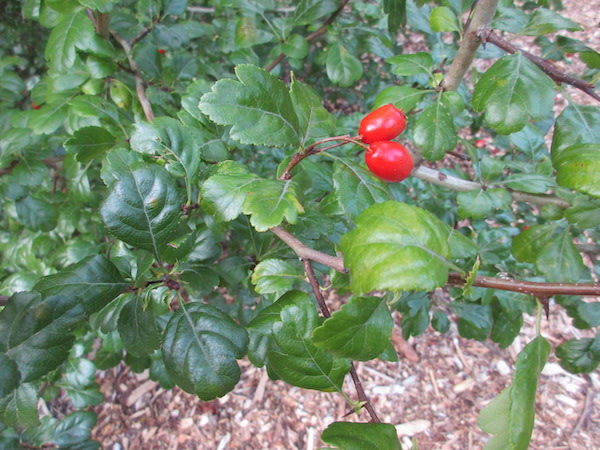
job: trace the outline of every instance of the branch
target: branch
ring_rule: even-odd
[[[536,297],[548,297],[556,295],[577,295],[600,296],[600,283],[545,283],[519,280],[498,278],[482,276],[477,276],[472,286],[516,292],[532,295]],[[448,284],[456,286],[463,286],[465,282],[461,275],[456,273],[450,273],[448,281]]]
[[[331,16],[327,19],[321,27],[312,33],[307,36],[306,39],[309,42],[326,33],[328,27],[337,17],[341,13],[344,8],[349,2],[351,0],[343,0],[337,10],[333,12]],[[269,72],[273,70],[286,56],[284,53],[280,53],[269,65],[265,67],[265,70]]]
[[[269,230],[287,244],[298,256],[302,260],[310,260],[324,265],[342,273],[346,273],[349,271],[344,267],[343,258],[332,256],[322,252],[313,249],[305,245],[294,236],[279,226]]]
[[[471,18],[467,25],[463,35],[463,40],[454,59],[443,81],[443,86],[446,91],[455,91],[464,77],[474,58],[475,54],[481,43],[480,39],[472,31],[478,30],[482,27],[489,27],[496,11],[499,0],[479,0],[476,4]]]
[[[505,51],[512,54],[519,52],[524,56],[530,60],[559,85],[563,83],[569,84],[587,94],[596,100],[600,102],[600,96],[595,91],[593,85],[579,79],[567,75],[556,67],[548,60],[534,55],[515,46],[494,33],[490,28],[483,28],[478,31],[476,35],[483,43],[491,43]]]
[[[8,296],[0,295],[0,307],[6,306],[10,297]]]
[[[131,70],[132,70],[136,85],[136,92],[147,121],[152,122],[155,116],[150,103],[146,95],[144,82],[142,78],[140,70],[132,56],[131,52],[132,48],[131,44],[126,40],[113,32],[113,37],[118,41],[125,51]]]
[[[132,47],[140,41],[151,32],[156,24],[160,22],[160,21],[159,17],[152,22],[152,24],[147,27],[139,34],[130,41],[130,46]]]
[[[61,161],[65,158],[62,156],[55,156],[51,157],[42,159],[42,162],[48,167],[52,169],[59,169]],[[19,163],[19,159],[14,159],[16,160],[11,161],[7,168],[0,168],[0,176],[3,176],[11,174],[15,167]]]
[[[453,190],[465,192],[480,189],[484,187],[479,183],[451,176],[430,168],[424,166],[420,166],[412,172],[412,176]],[[554,204],[564,209],[571,206],[569,202],[560,198],[551,195],[533,194],[517,191],[509,190],[514,201],[521,201],[539,205]]]
[[[317,280],[311,263],[308,259],[303,261],[306,275],[309,280],[313,293],[319,304],[322,313],[325,318],[331,317],[331,314],[322,294],[318,280]],[[371,404],[369,399],[364,391],[361,381],[356,371],[354,363],[352,361],[350,369],[350,374],[356,389],[359,401],[363,403],[365,408],[368,412],[374,422],[379,423],[381,422]]]

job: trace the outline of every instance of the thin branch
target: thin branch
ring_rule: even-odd
[[[8,296],[0,295],[0,307],[6,306],[10,297]]]
[[[469,191],[482,189],[483,186],[479,183],[451,176],[430,168],[424,166],[420,166],[412,172],[412,176],[453,190],[465,192]],[[539,205],[554,204],[564,209],[571,206],[569,202],[563,199],[550,195],[532,194],[508,189],[514,201],[519,201],[531,203]]]
[[[331,16],[327,19],[321,27],[312,33],[307,36],[306,39],[309,42],[326,33],[328,27],[338,16],[349,2],[351,0],[343,0],[337,10],[333,12]],[[269,72],[273,70],[286,56],[284,53],[280,53],[269,65],[265,67],[265,70]]]
[[[42,159],[42,162],[48,167],[54,169],[59,169],[61,161],[65,158],[62,156],[55,156],[51,157]],[[16,159],[11,161],[8,167],[4,168],[0,168],[0,176],[10,175],[20,160]]]
[[[331,314],[322,294],[320,286],[314,272],[311,262],[308,259],[303,261],[306,274],[311,286],[313,293],[319,304],[323,316],[327,318],[331,317]],[[352,361],[350,369],[350,374],[356,389],[359,401],[362,402],[365,408],[368,412],[374,422],[379,423],[381,422],[362,386],[362,383],[357,373],[354,363]]]
[[[313,261],[334,269],[342,273],[347,273],[348,271],[344,266],[343,259],[338,257],[332,256],[322,252],[313,249],[305,245],[294,236],[279,226],[269,230],[283,241],[297,254],[300,259]]]
[[[131,53],[132,47],[129,42],[115,33],[113,33],[113,37],[118,41],[125,51],[131,70],[132,70],[136,85],[136,92],[147,121],[151,123],[154,119],[154,113],[151,104],[146,95],[144,82],[141,75],[141,72]]]
[[[477,276],[472,286],[516,292],[532,295],[538,297],[548,297],[556,295],[577,295],[600,296],[600,283],[545,283],[510,279],[506,279],[482,276]],[[456,273],[451,273],[448,280],[448,284],[458,286],[464,285],[465,282],[461,275]]]
[[[499,0],[479,0],[474,8],[472,17],[468,23],[463,34],[463,40],[453,61],[444,79],[443,84],[444,89],[448,91],[455,91],[464,77],[474,58],[475,54],[481,43],[477,36],[473,34],[474,30],[489,26],[495,14]]]
[[[152,22],[152,24],[147,27],[140,33],[135,37],[131,39],[130,43],[129,43],[131,47],[133,47],[153,30],[155,25],[160,22],[160,21],[159,17]]]
[[[519,52],[524,56],[530,60],[559,85],[565,83],[574,87],[580,90],[600,102],[600,95],[594,90],[594,86],[582,80],[569,76],[553,65],[551,61],[534,55],[513,45],[496,34],[490,28],[481,28],[476,35],[483,43],[491,43],[505,51],[512,54]]]

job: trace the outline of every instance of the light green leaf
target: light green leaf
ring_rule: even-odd
[[[27,196],[15,202],[17,216],[24,226],[32,230],[37,230],[47,232],[51,231],[56,227],[60,212],[56,205],[53,205],[43,200],[31,196]]]
[[[387,21],[389,33],[393,36],[397,33],[400,27],[405,27],[407,19],[406,10],[406,0],[384,0],[383,5],[384,11],[388,16],[388,21]]]
[[[68,104],[73,97],[72,93],[61,96],[53,100],[39,109],[32,112],[30,125],[34,133],[39,134],[52,134],[61,126],[67,117],[69,108]]]
[[[435,161],[443,158],[446,152],[454,148],[457,143],[457,137],[451,113],[442,101],[439,100],[424,109],[419,115],[415,123],[413,134],[414,141],[417,146],[422,147],[423,156],[430,161]]]
[[[536,268],[548,278],[556,282],[568,282],[579,281],[584,276],[586,269],[581,255],[573,243],[573,238],[568,229],[560,234],[547,241],[537,257],[535,263]]]
[[[298,81],[292,73],[292,81],[290,89],[291,97],[298,119],[299,124],[298,128],[302,145],[303,145],[310,139],[330,136],[334,134],[336,126],[336,120],[322,105],[319,97],[311,87]]]
[[[172,380],[186,392],[195,394],[201,399],[206,401],[223,396],[233,388],[240,378],[240,369],[235,360],[244,357],[248,342],[248,336],[245,329],[236,324],[229,316],[213,306],[201,303],[188,303],[180,306],[168,323],[165,332],[162,350],[165,365]]]
[[[75,154],[78,161],[82,163],[86,163],[100,156],[110,149],[115,145],[116,141],[115,137],[105,128],[92,126],[81,128],[74,132],[73,136],[64,143],[65,149],[69,152]]]
[[[596,144],[600,143],[600,110],[595,106],[584,106],[572,103],[557,117],[551,148],[553,163],[557,160],[561,162],[564,162],[561,156],[563,151],[570,147],[581,144]]]
[[[572,339],[564,342],[556,348],[556,355],[559,359],[560,365],[566,370],[572,373],[589,373],[596,369],[600,363],[600,331],[595,338]]]
[[[543,36],[561,30],[565,29],[569,31],[581,31],[582,29],[577,23],[565,17],[558,13],[545,8],[537,8],[526,25],[518,34],[533,36]]]
[[[343,87],[348,87],[352,86],[362,77],[363,71],[363,66],[359,59],[350,53],[346,48],[339,44],[333,44],[327,53],[326,67],[327,75],[331,82]]]
[[[132,246],[148,250],[158,255],[177,227],[181,211],[181,200],[177,184],[164,168],[156,165],[148,165],[147,167],[134,170],[113,184],[110,194],[101,207],[100,212],[103,220],[108,230],[119,239]]]
[[[300,145],[300,134],[298,128],[298,120],[288,91],[283,82],[273,75],[258,67],[247,64],[237,65],[235,71],[239,81],[228,79],[221,80],[214,84],[211,91],[203,95],[198,106],[203,113],[207,115],[216,123],[222,125],[232,125],[230,132],[231,138],[245,144],[263,145],[276,147],[295,146]]]
[[[433,9],[431,13],[429,18],[429,22],[431,29],[435,32],[447,32],[460,31],[460,26],[457,18],[454,12],[449,7],[441,6]]]
[[[512,198],[510,194],[506,189],[495,188],[484,190],[478,189],[459,193],[457,198],[458,206],[458,212],[461,217],[466,217],[476,219],[486,218],[496,210],[506,210],[512,204]]]
[[[600,143],[593,144],[576,144],[553,152],[553,164],[557,171],[557,181],[559,185],[582,192],[594,197],[600,197],[600,178],[598,175],[600,172]]]
[[[302,35],[297,34],[293,34],[282,44],[282,52],[287,56],[291,58],[302,59],[306,57],[308,53],[310,48],[309,43]]]
[[[23,383],[9,395],[0,399],[0,422],[9,427],[20,428],[36,427],[40,422],[38,416],[37,404],[38,400],[37,387],[29,383]]]
[[[402,447],[397,435],[396,429],[392,424],[378,423],[362,423],[340,422],[334,422],[327,427],[321,435],[321,439],[328,444],[332,445],[336,448],[347,450],[400,450]]]
[[[418,53],[397,55],[387,59],[386,62],[393,65],[393,71],[396,75],[405,76],[424,74],[431,75],[434,63],[433,59],[430,53],[422,52],[416,52]]]
[[[137,296],[124,306],[120,312],[118,322],[118,330],[125,348],[128,352],[135,356],[140,357],[151,354],[156,349],[160,347],[161,341],[161,333],[153,314],[144,308],[144,302],[142,296]]]
[[[342,237],[340,245],[344,256],[344,263],[350,270],[351,289],[358,294],[367,293],[374,290],[432,290],[446,283],[448,278],[450,250],[448,242],[450,233],[446,225],[430,213],[414,206],[396,202],[389,201],[371,206],[355,219],[356,228]]]
[[[298,200],[297,187],[296,183],[290,180],[277,180],[266,179],[256,181],[252,186],[245,199],[242,206],[243,213],[251,216],[250,221],[253,227],[258,231],[262,232],[279,225],[285,220],[289,223],[294,224],[298,218],[298,214],[302,214],[304,211],[303,207]]]
[[[102,13],[107,13],[111,11],[116,3],[119,3],[119,0],[78,0],[80,4],[84,6],[93,10],[96,10]]]
[[[394,106],[406,112],[410,111],[415,108],[422,98],[426,91],[406,86],[391,86],[381,91],[377,96],[374,102],[373,108],[375,109],[390,103],[394,104]]]
[[[485,111],[485,122],[501,134],[510,134],[520,130],[526,125],[530,117],[536,120],[541,120],[547,117],[553,106],[555,90],[553,82],[536,65],[520,54],[515,54],[501,58],[481,76],[475,88],[473,96],[473,106],[476,111]]]
[[[333,13],[338,7],[337,2],[330,0],[301,0],[296,7],[292,19],[292,23],[295,25],[312,25],[320,19]]]
[[[360,361],[367,361],[377,357],[389,346],[393,325],[393,321],[384,298],[376,297],[353,297],[312,333],[312,341],[317,347],[328,350],[333,356],[348,358]]]
[[[61,15],[58,23],[53,29],[51,33],[46,47],[45,54],[51,69],[59,72],[68,70],[75,64],[76,52],[77,49],[86,49],[92,47],[95,34],[94,26],[83,10],[74,14],[68,12]]]
[[[304,272],[300,269],[283,260],[273,258],[261,261],[255,268],[252,275],[251,280],[254,285],[257,293],[262,294],[276,293],[290,289],[296,282],[304,280]]]

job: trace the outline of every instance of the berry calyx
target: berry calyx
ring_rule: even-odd
[[[409,151],[401,144],[387,140],[372,142],[365,154],[365,161],[369,169],[376,175],[386,181],[393,182],[400,182],[410,175],[414,166],[412,157]]]
[[[406,127],[406,117],[402,110],[398,109],[392,104],[388,104],[376,109],[363,118],[360,123],[359,130],[359,135],[362,142],[369,144],[378,141],[384,141],[393,139],[403,132]]]

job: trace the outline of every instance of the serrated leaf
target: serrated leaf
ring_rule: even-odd
[[[537,8],[526,25],[518,34],[533,36],[543,36],[560,30],[577,31],[583,30],[577,23],[565,17],[558,13],[545,8]]]
[[[379,93],[375,99],[373,107],[375,109],[390,103],[394,104],[394,106],[406,112],[410,111],[415,108],[422,98],[426,91],[406,86],[392,86],[387,88],[386,88]]]
[[[277,147],[295,146],[300,145],[300,134],[298,128],[298,119],[294,110],[290,95],[283,82],[273,75],[258,67],[246,64],[236,66],[235,72],[239,81],[228,79],[221,80],[214,84],[210,92],[203,95],[198,106],[203,113],[207,115],[216,123],[222,125],[232,125],[230,132],[231,138],[245,144],[263,145]]]
[[[320,439],[336,448],[347,450],[399,450],[402,448],[396,432],[396,428],[391,424],[379,423],[362,423],[340,422],[334,422],[327,427],[322,434]]]
[[[386,348],[389,344],[393,326],[393,321],[384,299],[379,297],[353,297],[321,325],[315,329],[312,335],[312,340],[316,347],[328,350],[334,356],[361,361],[367,361],[378,357]]]
[[[508,314],[499,308],[494,308],[493,327],[490,336],[491,340],[499,344],[500,348],[506,348],[511,345],[515,338],[519,333],[524,322],[522,314]]]
[[[304,275],[303,271],[283,260],[271,258],[262,261],[255,267],[251,279],[252,283],[255,285],[255,289],[258,294],[278,293],[289,289],[297,282],[304,280]]]
[[[572,339],[562,343],[556,349],[556,355],[559,359],[560,366],[572,373],[588,373],[596,369],[600,363],[600,333],[598,333],[595,338]]]
[[[260,232],[266,231],[270,228],[280,225],[284,220],[292,224],[296,223],[299,214],[304,213],[304,208],[298,200],[297,187],[296,183],[290,180],[279,180],[263,179],[255,182],[249,191],[243,203],[242,208],[243,213],[250,216],[250,222],[255,229]]]
[[[434,329],[440,333],[444,334],[449,330],[450,326],[450,320],[446,314],[439,310],[434,310],[431,320],[431,324]]]
[[[65,149],[69,152],[75,154],[78,161],[82,163],[86,163],[100,156],[110,149],[115,145],[116,141],[115,137],[105,128],[93,126],[77,129],[70,139],[64,142]]]
[[[430,75],[434,64],[433,58],[430,53],[422,52],[418,52],[410,54],[397,55],[387,59],[386,62],[393,65],[393,71],[396,75],[405,76],[424,74]]]
[[[60,72],[66,71],[74,65],[76,56],[76,49],[85,49],[91,47],[95,33],[94,26],[83,10],[77,13],[65,13],[60,16],[59,21],[53,29],[49,37],[45,52],[46,59],[50,62],[50,69]]]
[[[479,219],[487,217],[496,210],[505,210],[511,206],[512,198],[510,194],[506,189],[495,188],[484,190],[481,189],[463,192],[459,193],[457,198],[458,208],[458,214],[462,217],[467,217],[475,219]]]
[[[431,300],[427,292],[404,292],[395,307],[402,313],[402,333],[404,338],[407,339],[411,336],[417,336],[423,333],[429,324],[429,310],[431,306]]]
[[[247,332],[233,321],[229,316],[212,306],[200,303],[182,304],[169,321],[165,330],[162,352],[165,365],[172,380],[186,392],[195,394],[201,399],[206,401],[223,396],[233,388],[240,378],[240,369],[235,360],[244,356],[248,342]]]
[[[460,31],[459,23],[457,18],[453,11],[449,7],[441,6],[433,9],[429,17],[429,23],[432,31],[437,32],[447,32]]]
[[[161,333],[155,318],[151,312],[144,308],[144,304],[143,300],[140,296],[136,296],[126,305],[122,309],[119,315],[118,324],[118,330],[125,348],[128,352],[135,356],[139,357],[151,354],[154,350],[159,348],[161,343]]]
[[[283,307],[279,314],[279,321],[274,322],[272,326],[273,337],[279,349],[268,352],[268,358],[272,369],[281,379],[294,386],[322,391],[340,391],[346,373],[350,368],[350,362],[345,359],[335,358],[327,352],[316,347],[311,340],[311,335],[318,324],[318,316],[314,305],[301,299],[300,301],[290,302]]]
[[[44,277],[34,286],[33,290],[39,292],[44,299],[57,295],[69,298],[77,298],[84,308],[87,315],[101,309],[118,295],[128,286],[118,270],[108,259],[101,255],[97,255],[85,259],[54,274]]]
[[[30,125],[34,133],[39,134],[52,134],[61,126],[67,117],[69,108],[69,101],[72,99],[73,95],[66,94],[50,102],[39,109],[32,111]]]
[[[341,208],[349,217],[353,218],[371,205],[388,200],[392,198],[388,185],[366,168],[358,165],[350,160],[341,158],[336,160],[334,165],[333,180],[336,198]]]
[[[326,67],[327,75],[331,82],[343,87],[349,87],[354,85],[363,75],[363,67],[361,61],[353,55],[344,47],[337,42],[328,50],[327,54]]]
[[[561,186],[573,189],[584,193],[594,197],[600,197],[600,177],[597,176],[600,171],[600,143],[594,144],[578,144],[564,148],[559,151],[553,152],[553,165],[557,171],[557,183]]]
[[[15,390],[8,395],[0,399],[0,422],[9,427],[20,428],[28,428],[37,426],[40,422],[38,416],[37,404],[38,400],[37,387],[31,383],[23,383]]]
[[[201,189],[202,195],[201,205],[206,212],[213,215],[220,221],[231,221],[241,214],[243,203],[255,182],[261,178],[247,170],[246,166],[234,161],[224,161],[218,164],[214,174],[204,182]]]
[[[9,356],[4,353],[0,353],[0,399],[9,394],[18,387],[21,377],[17,364]],[[0,331],[4,328],[0,323]],[[0,322],[3,316],[0,312]],[[1,343],[2,347],[4,347]]]
[[[571,282],[582,279],[586,269],[581,256],[574,244],[573,239],[569,231],[565,230],[564,232],[547,241],[545,246],[542,248],[535,261],[536,268],[548,278],[556,282]]]
[[[406,10],[406,0],[384,0],[383,5],[384,13],[388,14],[388,30],[391,35],[395,35],[398,31],[400,27],[405,27],[407,19]]]
[[[481,305],[473,303],[455,303],[451,304],[458,317],[457,323],[459,334],[463,337],[480,341],[485,340],[490,332],[492,327],[492,312],[489,305]]]
[[[339,7],[333,0],[301,0],[294,10],[294,14],[292,18],[292,23],[295,25],[302,25],[313,24],[320,19],[333,13]]]
[[[69,446],[81,443],[89,439],[91,435],[91,428],[96,424],[97,418],[96,414],[91,411],[77,411],[68,415],[59,423],[55,429],[51,440],[55,445],[62,446]]]
[[[500,58],[497,62],[484,73],[476,84],[473,96],[473,108],[478,112],[485,111],[485,120],[487,124],[501,134],[510,134],[520,130],[526,125],[530,117],[536,120],[543,120],[551,111],[554,100],[554,83],[537,66],[520,54],[515,54]]]
[[[53,205],[45,201],[29,195],[15,202],[16,210],[19,219],[25,227],[31,230],[47,232],[52,231],[57,226],[59,215],[59,211],[56,205]]]
[[[84,309],[78,299],[73,297],[55,296],[43,299],[38,293],[28,293],[22,292],[12,296],[6,306],[0,313],[0,348],[17,366],[21,377],[19,382],[28,382],[36,380],[57,367],[68,358],[68,353],[76,338],[71,333],[81,322],[84,318]]]
[[[596,144],[600,142],[600,110],[595,106],[584,106],[572,103],[559,115],[556,121],[551,148],[553,161],[556,157],[560,160],[562,151],[572,146],[580,144]]]
[[[417,146],[422,147],[423,156],[430,161],[435,161],[444,157],[446,151],[453,149],[457,143],[457,137],[452,116],[450,112],[443,102],[438,100],[424,109],[419,115],[415,123],[413,134],[414,141]]]
[[[151,251],[157,256],[177,227],[180,218],[181,208],[181,200],[177,184],[163,167],[155,165],[149,165],[145,167],[136,169],[126,174],[112,185],[110,194],[101,207],[100,211],[103,221],[110,233],[129,245]]]
[[[449,233],[447,226],[430,213],[417,207],[401,203],[389,201],[371,206],[356,218],[356,228],[342,237],[340,245],[344,256],[345,265],[350,269],[350,278],[353,291],[359,294],[377,290],[399,291],[404,290],[431,290],[446,283],[448,277],[450,250],[448,243]]]
[[[533,263],[539,255],[548,242],[552,240],[552,236],[556,233],[557,227],[557,223],[555,223],[533,226],[521,231],[518,235],[513,238],[511,250],[513,255],[517,261]]]
[[[334,133],[336,126],[335,118],[322,106],[319,96],[308,86],[296,80],[292,72],[292,82],[290,88],[291,97],[298,119],[299,125],[298,127],[302,145],[303,145],[310,139],[330,136]]]

